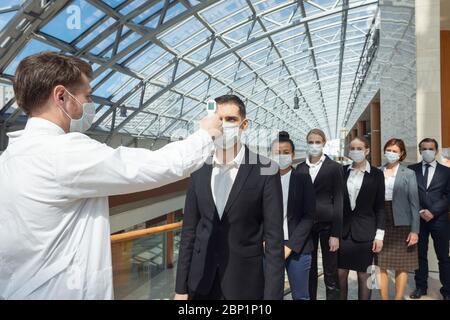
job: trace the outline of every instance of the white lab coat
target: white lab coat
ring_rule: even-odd
[[[30,118],[24,130],[11,133],[8,148],[0,157],[0,299],[112,299],[113,295],[108,196],[148,190],[183,178],[199,168],[213,151],[213,143],[206,131],[200,130],[183,141],[171,143],[156,151],[137,148],[111,148],[80,133],[66,133],[56,124],[40,118]]]

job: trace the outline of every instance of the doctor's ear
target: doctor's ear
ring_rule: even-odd
[[[53,90],[53,99],[58,102],[64,102],[65,100],[65,90],[64,86],[61,85],[57,85]]]

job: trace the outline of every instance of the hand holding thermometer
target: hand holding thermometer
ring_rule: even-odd
[[[216,101],[214,100],[208,100],[207,103],[206,109],[208,116],[213,114],[216,113],[217,107]]]

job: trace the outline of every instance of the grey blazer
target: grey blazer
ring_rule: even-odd
[[[415,172],[405,166],[400,165],[397,172],[394,184],[392,203],[394,222],[395,226],[411,226],[411,231],[418,234],[420,230],[420,206],[417,181]]]

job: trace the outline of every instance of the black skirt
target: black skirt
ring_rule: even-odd
[[[353,270],[359,272],[368,272],[368,269],[373,263],[374,254],[372,250],[373,245],[373,241],[364,242],[360,242],[356,241],[351,237],[351,232],[347,237],[341,240],[340,246],[338,252],[338,267],[341,269]]]

